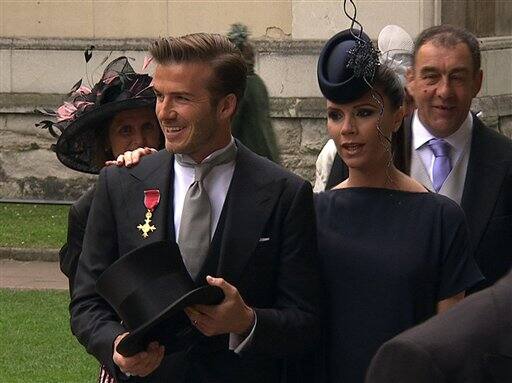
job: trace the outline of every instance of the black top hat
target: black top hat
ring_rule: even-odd
[[[184,315],[179,315],[185,307],[195,304],[219,304],[224,297],[222,290],[217,287],[208,285],[196,288],[184,265],[178,246],[175,242],[160,241],[137,248],[123,256],[113,264],[101,275],[96,284],[96,290],[115,310],[130,333],[117,344],[117,351],[124,356],[130,356],[146,349],[149,343],[156,340],[161,344],[166,345],[176,349],[176,343],[187,346],[183,339],[190,335],[191,325],[189,319],[183,320]]]
[[[105,69],[101,79],[90,89],[82,85],[81,80],[75,85],[69,94],[69,98],[53,113],[44,113],[57,116],[57,122],[43,121],[35,126],[47,127],[52,134],[58,137],[57,144],[51,147],[56,151],[59,160],[68,167],[82,172],[95,174],[99,172],[108,158],[104,158],[104,152],[105,148],[104,137],[98,130],[104,128],[105,121],[113,117],[118,113],[125,110],[146,107],[154,109],[156,98],[150,86],[152,79],[149,75],[135,73],[126,56],[122,56],[109,63]],[[54,127],[61,131],[60,137],[56,134]]]
[[[328,40],[321,52],[319,57],[317,71],[319,86],[322,93],[328,100],[338,103],[345,103],[350,102],[360,97],[372,88],[375,71],[379,63],[377,51],[373,48],[371,40],[364,32],[350,28],[340,32]]]

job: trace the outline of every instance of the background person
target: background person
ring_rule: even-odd
[[[149,154],[151,148],[161,148],[163,144],[163,136],[154,111],[155,97],[150,85],[152,78],[146,74],[137,74],[130,65],[127,57],[119,57],[111,62],[105,69],[101,79],[90,89],[82,85],[72,92],[69,98],[57,111],[57,121],[51,128],[60,130],[61,134],[54,148],[60,161],[69,168],[86,173],[98,174],[105,162],[114,160],[123,153],[140,148],[133,156],[136,163],[140,154]],[[70,295],[72,295],[75,275],[89,213],[95,191],[94,186],[71,206],[68,219],[68,229],[67,242],[59,251],[60,268],[69,280]],[[132,157],[125,159],[127,165],[131,165]]]
[[[326,43],[319,58],[318,75],[320,88],[327,99],[327,129],[348,169],[348,178],[329,191],[318,194],[315,198],[319,253],[328,299],[327,352],[328,382],[362,382],[371,359],[381,344],[395,335],[450,307],[463,298],[464,291],[480,280],[481,276],[472,258],[467,229],[462,210],[450,199],[427,191],[422,185],[397,169],[392,160],[391,144],[392,134],[398,130],[402,121],[403,87],[393,70],[384,65],[378,66],[378,58],[369,38],[358,29],[349,29],[336,34]]]
[[[473,292],[492,284],[505,275],[512,265],[512,181],[512,141],[484,125],[477,116],[470,112],[471,102],[481,88],[483,72],[480,68],[480,52],[478,40],[470,32],[447,25],[426,29],[418,37],[415,44],[414,63],[408,77],[408,87],[416,102],[417,109],[412,119],[405,124],[401,137],[403,143],[399,146],[404,150],[396,153],[406,172],[429,188],[449,197],[461,205],[466,214],[472,240],[475,250],[474,257],[486,279],[469,291]],[[444,173],[436,171],[436,154],[431,144],[440,139],[447,143],[451,169],[443,182]],[[441,185],[438,191],[435,184]]]
[[[245,87],[246,67],[239,52],[224,36],[198,33],[178,38],[162,39],[154,43],[150,52],[157,64],[153,84],[157,100],[156,113],[166,140],[166,149],[146,157],[134,168],[107,167],[101,172],[88,223],[76,278],[75,289],[70,307],[72,328],[79,341],[118,378],[141,382],[254,382],[311,381],[302,371],[309,366],[295,362],[316,350],[320,336],[320,305],[312,191],[309,183],[250,151],[231,137],[230,124]],[[186,310],[190,321],[197,330],[197,342],[187,349],[166,355],[162,346],[153,343],[147,350],[132,357],[125,357],[116,352],[116,345],[127,333],[113,310],[97,293],[94,285],[102,272],[129,251],[142,245],[163,239],[177,240],[185,265],[197,285],[208,283],[222,288],[226,297],[221,304],[214,306],[195,306]],[[144,190],[159,190],[160,200],[152,215],[153,231],[144,239],[137,227],[145,217]],[[203,180],[201,175],[204,168],[211,168]],[[193,193],[196,199],[186,198]]]
[[[62,106],[57,109],[57,122],[53,124],[50,131],[55,133],[55,128],[62,132],[54,148],[62,163],[72,169],[87,173],[97,174],[106,162],[115,160],[119,156],[128,151],[133,151],[124,160],[127,166],[137,163],[140,156],[148,154],[156,148],[161,148],[163,144],[163,137],[154,111],[155,97],[150,85],[152,78],[148,75],[135,73],[126,57],[119,57],[107,65],[101,79],[90,89],[84,86],[72,91],[69,97]],[[93,187],[87,191],[71,206],[68,217],[68,228],[67,239],[59,253],[60,270],[68,277],[70,297],[73,295],[75,277],[90,209],[95,192]],[[99,376],[99,383],[114,383],[114,378],[102,366]]]
[[[238,106],[237,111],[231,125],[233,136],[238,139],[246,146],[254,152],[277,163],[279,162],[279,152],[274,131],[271,123],[268,91],[261,77],[256,74],[254,70],[255,58],[253,45],[248,41],[249,33],[248,28],[242,24],[233,24],[227,35],[231,42],[237,46],[241,52],[248,69],[246,90],[243,97]]]

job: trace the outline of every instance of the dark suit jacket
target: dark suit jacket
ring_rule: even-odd
[[[512,140],[485,126],[474,114],[471,146],[467,172],[462,197],[461,206],[466,214],[472,242],[475,250],[474,257],[486,279],[468,292],[474,292],[491,285],[504,275],[512,266]],[[411,117],[404,121],[403,125],[394,139],[395,166],[409,175],[411,159]],[[349,173],[341,160],[337,155],[329,180],[328,187],[332,187],[347,177]]]
[[[71,207],[68,216],[68,224],[67,241],[63,246],[59,252],[60,269],[69,278],[69,287],[70,295],[72,295],[74,281],[78,265],[78,261],[81,251],[88,217],[94,195],[95,188],[93,187],[83,194]]]
[[[320,303],[312,193],[310,184],[269,161],[254,154],[237,142],[239,149],[233,177],[224,208],[225,220],[216,275],[224,278],[238,288],[245,301],[256,310],[257,324],[251,346],[240,356],[228,350],[228,335],[203,339],[196,350],[168,355],[154,374],[140,381],[191,381],[226,382],[233,381],[256,382],[278,382],[298,371],[290,361],[302,357],[316,348],[320,334],[319,307]],[[114,311],[95,291],[96,280],[107,267],[129,251],[146,243],[174,237],[173,210],[173,156],[165,150],[144,158],[138,166],[132,169],[108,167],[101,172],[89,218],[70,308],[72,329],[82,345],[114,374],[119,374],[112,361],[113,342],[117,335],[125,331]],[[157,229],[144,240],[136,226],[143,221],[146,209],[143,202],[146,189],[160,189],[161,200],[153,215],[153,222]]]
[[[512,273],[509,274],[493,286],[472,295],[446,312],[438,315],[424,323],[401,334],[384,344],[373,359],[367,375],[366,383],[507,383],[512,382]]]

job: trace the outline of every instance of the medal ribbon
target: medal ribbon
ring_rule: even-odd
[[[158,189],[152,189],[150,190],[145,190],[144,193],[144,204],[147,209],[152,212],[156,207],[159,203],[160,199],[160,193]]]

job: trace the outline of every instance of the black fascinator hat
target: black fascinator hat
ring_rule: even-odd
[[[352,26],[348,29],[341,31],[329,39],[321,51],[318,62],[317,72],[319,87],[325,98],[336,103],[347,103],[360,97],[373,87],[375,73],[379,64],[379,56],[370,39],[363,31],[361,24],[355,20],[355,11],[353,18],[346,12],[346,1],[344,7],[345,14],[352,20]],[[354,24],[358,25],[359,29],[354,28]]]
[[[207,285],[196,287],[184,265],[178,246],[175,242],[159,241],[140,247],[124,255],[103,272],[96,283],[96,290],[115,310],[129,333],[117,344],[117,351],[124,356],[131,356],[146,349],[150,342],[155,341],[166,346],[166,353],[189,347],[197,336],[197,332],[183,312],[184,308],[194,304],[219,304],[225,296],[219,287]]]
[[[151,88],[152,76],[136,73],[130,64],[128,57],[122,56],[114,60],[107,65],[101,78],[91,89],[82,84],[82,80],[75,84],[64,103],[54,111],[41,111],[45,114],[57,118],[57,122],[49,121],[43,121],[35,125],[43,128],[47,128],[52,135],[58,138],[57,143],[51,147],[56,153],[58,158],[65,166],[81,172],[97,174],[109,158],[105,157],[105,150],[104,135],[99,133],[107,121],[121,111],[146,107],[154,109],[156,98]]]

